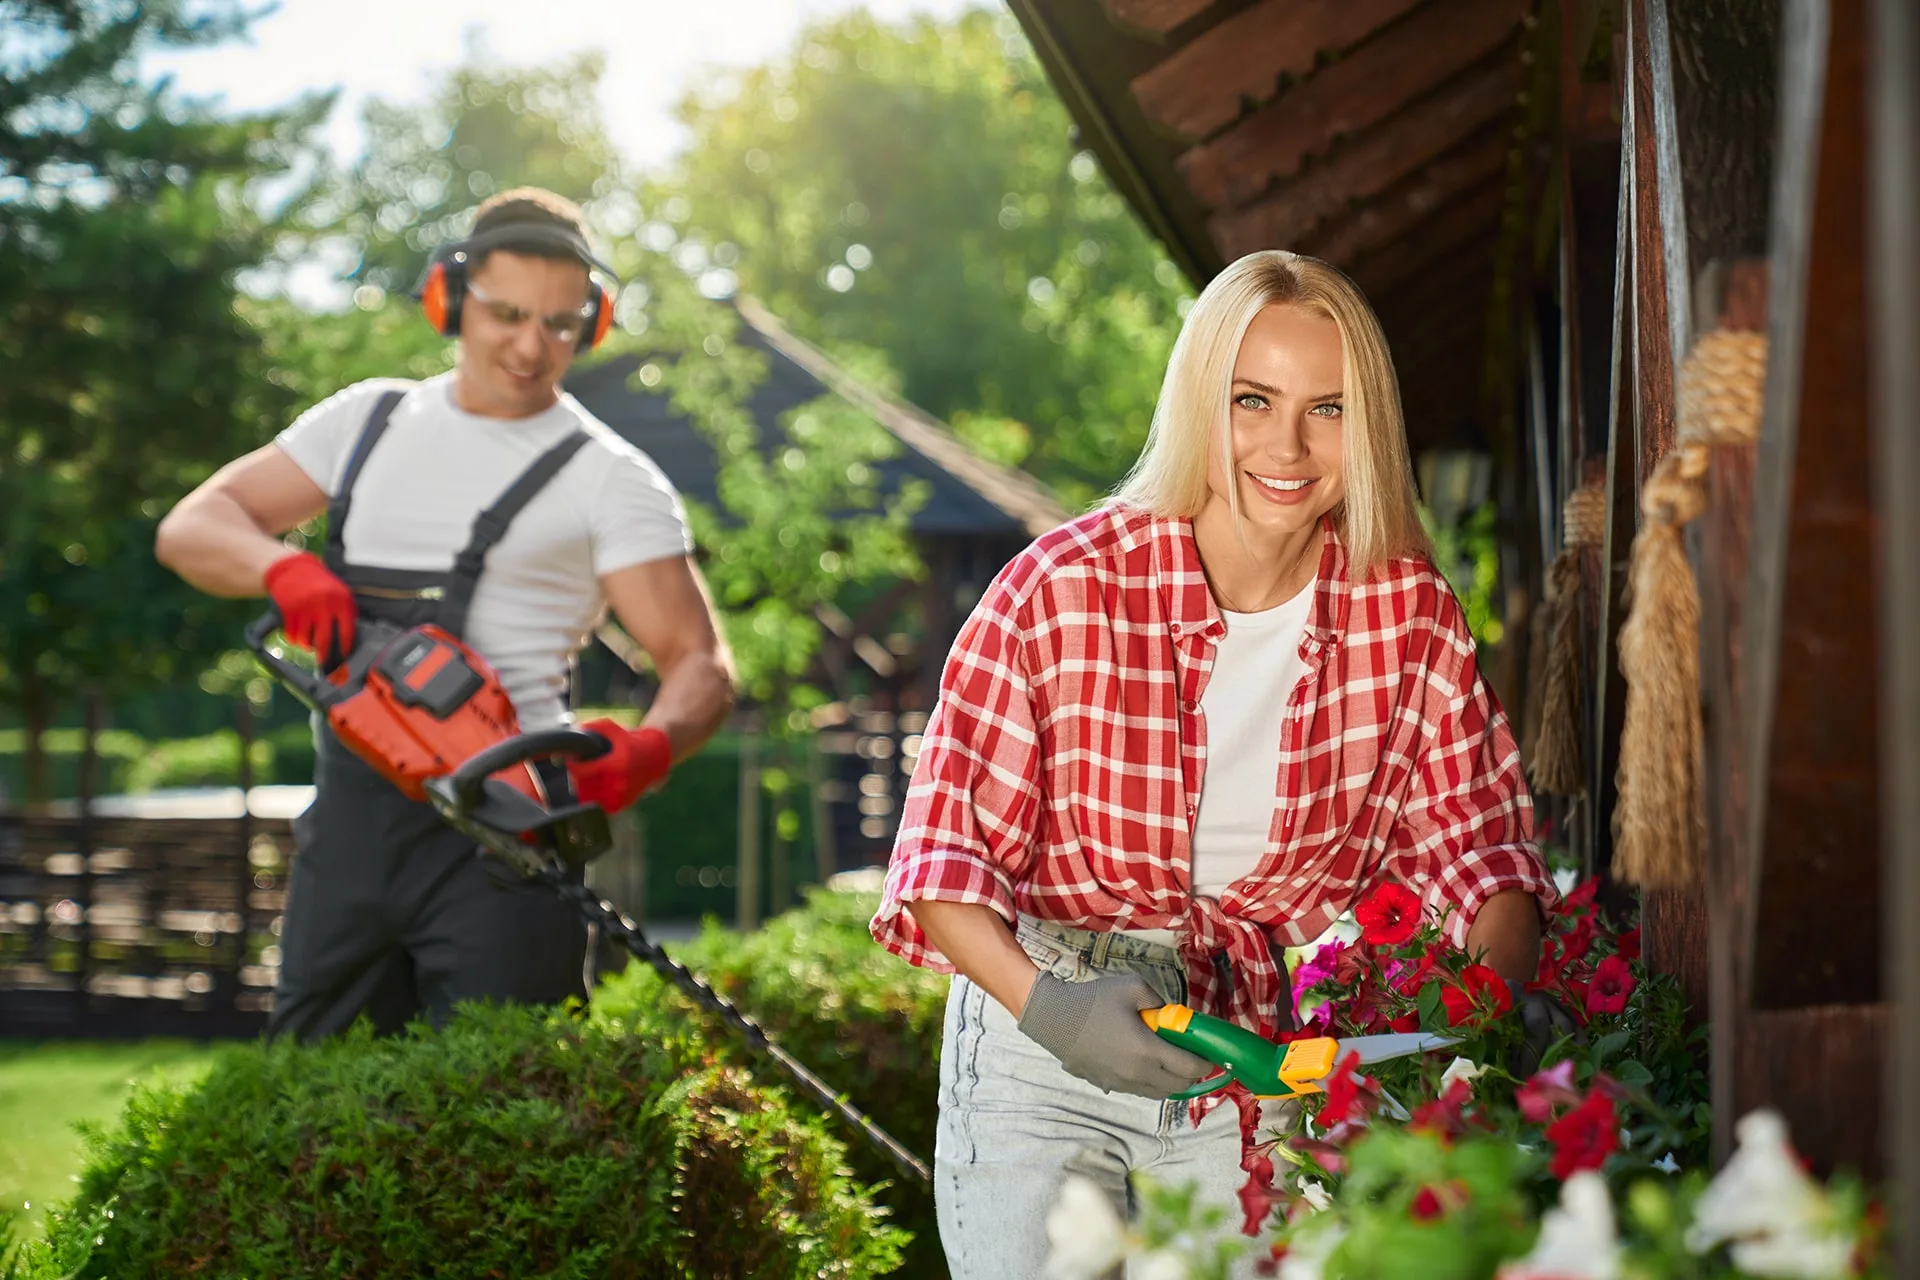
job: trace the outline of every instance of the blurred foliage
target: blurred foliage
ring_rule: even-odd
[[[693,272],[726,272],[802,335],[839,354],[850,345],[878,349],[898,372],[901,391],[998,461],[1023,464],[1075,505],[1100,497],[1114,484],[1142,445],[1188,286],[1101,174],[1092,154],[1074,150],[1069,117],[1010,14],[976,10],[953,20],[881,25],[861,11],[807,29],[789,54],[691,95],[679,109],[693,140],[674,168],[644,185],[641,241]]]
[[[649,358],[636,375],[639,390],[659,393],[711,443],[718,463],[717,510],[688,498],[689,516],[746,696],[769,712],[768,729],[781,736],[808,730],[807,711],[827,700],[807,679],[824,633],[815,609],[860,588],[922,574],[906,521],[926,498],[924,484],[882,495],[877,464],[897,452],[899,443],[863,411],[834,395],[822,396],[783,415],[777,437],[765,433],[748,406],[767,373],[764,355],[736,341],[741,321],[734,309],[703,297],[675,265],[628,242],[618,252],[646,277],[633,291],[645,302],[633,325]]]
[[[0,56],[0,353],[0,601],[0,703],[29,726],[29,799],[45,792],[32,738],[60,705],[90,686],[108,698],[192,676],[225,645],[246,608],[204,597],[155,563],[151,544],[159,516],[217,465],[267,440],[290,406],[290,397],[262,376],[260,339],[236,308],[236,278],[268,256],[285,213],[301,201],[308,135],[329,105],[325,98],[303,100],[277,113],[218,118],[133,79],[130,59],[147,43],[201,43],[233,36],[246,24],[239,4],[16,1],[5,6],[11,34]],[[272,182],[280,195],[270,207],[261,188]]]
[[[1441,525],[1424,505],[1420,509],[1422,520],[1434,545],[1435,563],[1449,581],[1461,603],[1472,635],[1480,645],[1498,645],[1505,636],[1504,610],[1499,599],[1499,514],[1497,504],[1489,501],[1452,524]]]

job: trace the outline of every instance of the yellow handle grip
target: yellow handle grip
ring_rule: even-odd
[[[1189,1028],[1194,1014],[1191,1008],[1176,1004],[1168,1004],[1158,1008],[1141,1010],[1140,1015],[1148,1028],[1157,1032],[1163,1029],[1184,1034]]]

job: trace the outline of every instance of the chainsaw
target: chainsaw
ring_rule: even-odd
[[[247,628],[246,642],[269,674],[324,720],[340,741],[410,798],[429,803],[442,820],[527,879],[546,883],[590,922],[656,970],[698,1005],[744,1037],[750,1048],[772,1060],[807,1096],[854,1128],[911,1178],[930,1185],[928,1165],[777,1044],[733,1003],[650,941],[636,923],[593,893],[573,872],[612,845],[607,815],[597,804],[554,805],[534,762],[555,757],[593,759],[611,749],[603,736],[573,727],[523,732],[497,674],[479,655],[443,629],[430,624],[403,629],[362,619],[353,653],[328,672],[314,671],[292,661],[268,644],[282,619],[271,610]]]

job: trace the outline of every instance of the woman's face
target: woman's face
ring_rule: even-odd
[[[1343,340],[1336,322],[1323,314],[1292,305],[1270,305],[1258,313],[1247,330],[1234,364],[1229,420],[1233,476],[1229,482],[1218,448],[1210,449],[1209,480],[1213,503],[1229,504],[1229,483],[1238,485],[1240,510],[1252,537],[1278,536],[1312,529],[1343,497],[1344,424],[1343,419]]]

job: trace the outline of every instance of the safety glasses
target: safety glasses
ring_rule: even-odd
[[[576,343],[590,316],[590,305],[584,305],[578,309],[537,316],[529,310],[490,295],[469,280],[466,289],[467,296],[482,305],[490,316],[505,327],[516,328],[529,319],[536,319],[546,337],[555,342],[570,345]]]

